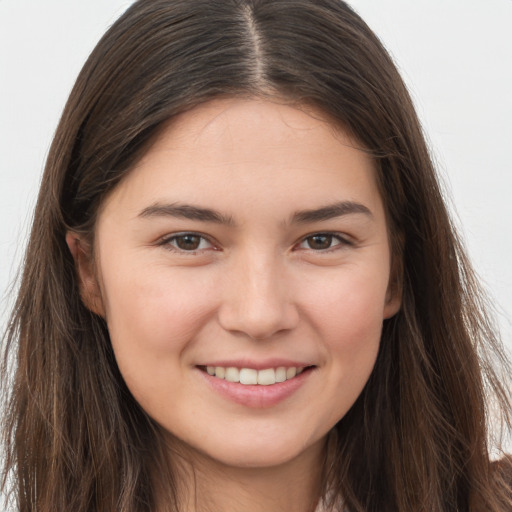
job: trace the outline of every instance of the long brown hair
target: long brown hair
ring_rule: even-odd
[[[352,9],[339,0],[139,0],[108,30],[87,61],[70,96],[51,147],[39,195],[18,296],[4,342],[4,382],[8,410],[3,422],[6,460],[3,489],[10,478],[14,483],[14,499],[20,512],[152,511],[155,494],[154,465],[165,471],[172,510],[180,509],[175,490],[178,477],[162,458],[162,438],[157,427],[130,395],[118,370],[104,320],[87,309],[81,301],[74,265],[64,238],[69,228],[94,242],[94,227],[99,205],[147,149],[166,121],[198,104],[220,96],[274,96],[298,105],[313,105],[351,133],[374,157],[392,238],[395,285],[402,289],[403,307],[395,317],[385,321],[378,360],[363,393],[331,434],[325,470],[324,505],[355,512],[408,512],[503,511],[512,509],[510,486],[490,462],[489,425],[497,420],[490,417],[489,396],[506,428],[510,429],[510,391],[507,379],[494,368],[509,368],[498,338],[485,312],[485,301],[450,220],[412,102],[394,64],[375,35]]]

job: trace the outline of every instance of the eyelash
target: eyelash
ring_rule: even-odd
[[[180,254],[193,255],[206,250],[218,250],[217,245],[204,235],[196,232],[184,232],[171,235],[160,240],[159,245],[164,246],[169,250]],[[310,250],[316,253],[327,253],[335,251],[344,247],[353,245],[353,243],[339,233],[325,232],[316,232],[302,238],[293,248],[294,250],[299,249]],[[198,239],[200,245],[196,248],[188,250],[179,246],[177,241],[183,241],[188,237]],[[329,244],[327,248],[316,249],[312,248],[310,244],[314,238],[326,238]],[[208,247],[201,247],[205,242],[211,246]],[[308,244],[310,247],[300,247],[304,244]],[[333,246],[332,242],[337,242]]]
[[[328,253],[340,249],[344,247],[354,245],[347,238],[338,233],[326,232],[319,232],[308,235],[302,239],[295,247],[299,247],[304,244],[311,242],[312,239],[317,238],[325,238],[329,239],[329,247],[322,249],[313,249],[311,246],[303,248],[306,250],[311,250],[317,253]],[[331,245],[333,241],[338,242],[334,245]]]
[[[204,235],[200,233],[194,232],[184,232],[180,233],[176,233],[161,239],[159,245],[163,246],[170,251],[175,252],[180,254],[193,255],[205,250],[218,250],[217,246],[210,239]],[[186,237],[193,237],[199,239],[199,247],[189,250],[181,248],[175,244],[177,240],[188,238]],[[205,242],[211,245],[207,248],[200,246]]]

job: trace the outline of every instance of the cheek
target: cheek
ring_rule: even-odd
[[[322,370],[325,377],[321,392],[316,398],[321,424],[334,425],[348,412],[364,388],[373,369],[379,349],[387,284],[386,279],[377,273],[353,266],[330,276],[323,283],[317,280],[317,287],[309,287],[308,302],[304,302],[303,313],[310,327],[309,335],[314,337],[322,348],[323,356],[323,365]]]
[[[169,268],[161,267],[134,272],[118,267],[108,272],[108,279],[103,280],[107,323],[117,364],[126,384],[139,404],[154,417],[173,408],[178,397],[186,396],[188,392],[184,379],[190,362],[187,358],[188,350],[194,345],[197,334],[210,319],[213,306],[212,296],[204,279],[190,279],[187,272],[170,272]]]
[[[310,315],[311,321],[319,332],[329,331],[329,339],[337,339],[348,348],[353,344],[356,349],[366,337],[375,338],[375,334],[380,335],[386,302],[387,284],[387,274],[355,267],[342,269],[339,273],[327,276],[323,281],[309,282],[302,294],[304,298],[304,312]]]
[[[330,375],[335,386],[342,386],[346,391],[353,389],[354,400],[364,386],[373,368],[379,348],[382,328],[387,286],[387,279],[382,277],[381,273],[360,271],[354,268],[335,275],[320,288],[310,295],[309,306],[304,308],[305,314],[309,314],[309,322],[320,341],[331,369]],[[344,396],[351,396],[350,391]]]
[[[104,294],[107,322],[113,346],[118,359],[132,357],[160,357],[183,349],[194,337],[197,332],[208,320],[214,308],[213,296],[209,291],[208,280],[196,275],[193,279],[187,271],[171,272],[169,268],[160,267],[128,272],[120,268],[108,273],[108,280],[103,281]]]

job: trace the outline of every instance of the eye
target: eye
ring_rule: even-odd
[[[326,251],[335,248],[336,246],[347,245],[350,243],[339,235],[334,234],[330,233],[316,233],[305,238],[299,243],[297,247],[301,249],[309,249],[315,251]]]
[[[168,246],[170,249],[185,252],[194,252],[209,249],[213,249],[214,245],[202,235],[195,233],[180,233],[166,238],[162,241],[162,245]]]

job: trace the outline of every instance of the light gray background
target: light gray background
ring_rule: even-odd
[[[501,314],[500,321],[507,345],[512,349],[512,171],[511,145],[512,141],[512,0],[353,0],[351,4],[377,33],[395,59],[411,91],[432,147],[448,195],[458,214],[458,221],[474,263]],[[0,293],[2,297],[2,320],[9,302],[5,298],[7,289],[21,258],[43,164],[63,106],[76,76],[87,56],[104,31],[131,2],[124,0],[0,0]]]

